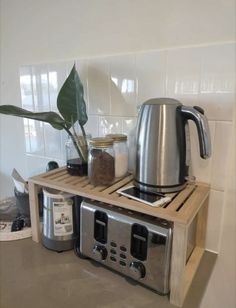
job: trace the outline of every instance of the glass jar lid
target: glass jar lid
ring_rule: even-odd
[[[121,134],[107,134],[106,137],[111,138],[115,141],[113,142],[127,141],[127,135]]]
[[[111,138],[103,137],[96,137],[98,138],[93,138],[89,140],[89,145],[95,146],[98,147],[105,147],[112,146],[114,142],[115,141]]]

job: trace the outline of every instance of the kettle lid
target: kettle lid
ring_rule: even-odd
[[[143,103],[143,105],[174,105],[178,106],[178,105],[182,106],[181,102],[178,101],[178,100],[170,98],[154,98],[150,99]]]

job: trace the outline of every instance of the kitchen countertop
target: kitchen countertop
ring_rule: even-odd
[[[150,307],[172,308],[177,307],[170,304],[167,296],[159,296],[154,292],[138,284],[128,282],[123,276],[89,260],[83,260],[78,258],[73,251],[58,253],[49,250],[29,239],[7,242],[0,242],[0,286],[0,308],[27,307],[42,308],[55,307],[60,308],[64,307],[109,308],[146,308]],[[198,270],[191,286],[184,304],[182,308],[199,308],[202,297],[215,263],[217,255],[209,252],[205,252]]]

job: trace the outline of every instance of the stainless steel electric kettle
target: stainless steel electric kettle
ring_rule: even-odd
[[[149,99],[142,105],[139,113],[136,134],[136,165],[134,175],[134,184],[142,191],[160,193],[173,192],[178,191],[184,188],[187,182],[187,178],[189,173],[190,157],[190,143],[188,131],[188,120],[193,120],[196,125],[199,139],[200,155],[204,160],[211,156],[211,143],[208,122],[203,110],[197,106],[193,107],[183,106],[178,100],[167,98]]]

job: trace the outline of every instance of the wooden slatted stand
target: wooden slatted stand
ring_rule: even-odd
[[[206,223],[207,217],[209,190],[209,186],[201,183],[188,184],[185,189],[178,193],[169,204],[165,207],[154,208],[137,201],[132,200],[118,194],[117,189],[130,185],[133,179],[132,174],[126,177],[113,183],[111,186],[99,186],[95,187],[90,184],[87,177],[80,177],[70,176],[67,172],[65,167],[64,167],[30,178],[29,182],[30,210],[31,215],[32,235],[32,239],[38,243],[40,240],[40,234],[38,204],[38,192],[43,187],[51,188],[110,204],[138,212],[165,219],[173,222],[173,237],[170,282],[170,302],[175,305],[181,307],[183,303],[194,276],[198,267],[205,248]],[[190,226],[194,220],[196,223],[196,236],[195,240],[196,244],[191,255],[187,261],[187,245],[190,234]]]

